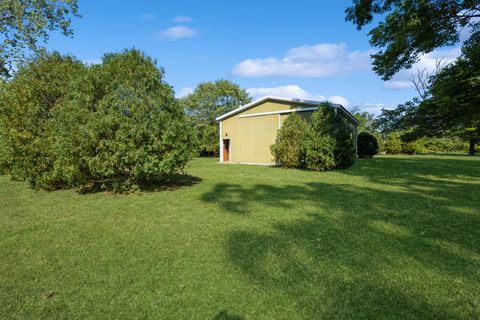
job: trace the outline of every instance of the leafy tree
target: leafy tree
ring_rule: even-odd
[[[361,111],[360,107],[356,106],[351,109],[350,112],[359,122],[357,128],[359,132],[367,132],[371,133],[374,132],[374,127],[375,115],[370,113],[366,111]]]
[[[177,101],[174,97],[172,88],[163,80],[164,70],[156,67],[156,62],[137,50],[126,50],[120,53],[108,54],[104,56],[102,64],[91,67],[87,75],[74,84],[75,90],[71,97],[58,112],[56,131],[59,175],[64,176],[70,186],[83,186],[90,185],[117,190],[126,190],[164,179],[178,172],[182,172],[194,149],[194,133]]]
[[[275,144],[270,147],[275,160],[275,162],[287,168],[300,167],[302,163],[302,142],[304,139],[308,128],[306,122],[296,113],[291,113],[283,123],[281,128],[278,131]]]
[[[398,106],[393,110],[382,110],[382,114],[376,119],[374,124],[382,133],[388,133],[394,130],[399,130],[403,132],[402,139],[409,141],[416,140],[421,137],[443,137],[447,139],[453,136],[459,137],[469,142],[469,154],[473,155],[475,151],[475,145],[480,137],[480,112],[478,108],[478,103],[480,96],[480,57],[480,32],[473,32],[471,37],[462,48],[462,56],[454,63],[445,67],[429,79],[428,96],[422,101],[414,100]]]
[[[418,129],[422,134],[430,136],[435,135],[439,136],[452,135],[460,136],[470,142],[469,154],[474,156],[475,150],[475,144],[480,140],[480,109],[478,105],[480,98],[480,30],[477,30],[465,44],[462,49],[462,56],[454,63],[446,67],[431,80],[432,84],[430,88],[431,98],[425,100],[419,105],[417,113],[417,119]]]
[[[355,162],[356,154],[354,135],[354,130],[353,126],[344,115],[340,114],[337,109],[328,103],[323,103],[317,111],[314,112],[312,116],[311,127],[312,130],[321,136],[331,136],[335,142],[334,154],[335,160],[335,166],[339,168],[348,168]]]
[[[378,154],[379,146],[376,138],[371,134],[367,132],[362,132],[358,134],[357,143],[357,153],[360,158],[370,158],[375,155]]]
[[[79,17],[77,4],[77,0],[47,0],[43,1],[31,0],[1,0],[0,6],[0,74],[6,76],[12,68],[12,66],[22,60],[25,50],[37,53],[43,52],[42,42],[45,43],[49,39],[48,31],[60,30],[65,36],[70,36],[74,33],[70,27],[71,21],[70,15]]]
[[[416,124],[417,118],[418,101],[414,99],[413,101],[409,101],[403,104],[399,104],[395,109],[382,109],[380,114],[373,122],[373,127],[384,135],[388,135],[390,132],[398,130],[402,131],[411,130]]]
[[[400,135],[398,131],[392,131],[387,137],[384,148],[387,154],[398,154],[402,152],[402,143]]]
[[[194,92],[181,99],[181,104],[185,107],[188,114],[194,121],[199,145],[199,151],[203,154],[218,154],[219,149],[218,138],[219,135],[218,128],[215,118],[236,108],[252,101],[247,92],[238,85],[230,81],[221,79],[214,82],[205,82],[198,85]]]
[[[60,180],[54,183],[53,170],[56,158],[55,143],[53,132],[53,120],[55,112],[65,100],[70,91],[69,84],[74,78],[84,73],[87,69],[81,62],[70,56],[63,56],[58,53],[44,55],[30,62],[21,65],[14,78],[9,82],[4,84],[0,94],[0,139],[4,145],[2,149],[0,158],[1,166],[5,172],[11,174],[13,178],[26,180],[34,187],[43,187],[49,184],[60,184]]]
[[[474,26],[480,23],[476,18],[480,17],[480,3],[475,0],[421,0],[417,1],[391,0],[353,0],[353,5],[346,10],[346,20],[354,23],[359,30],[373,21],[375,14],[383,20],[369,32],[371,45],[384,49],[373,55],[373,70],[385,80],[389,79],[401,69],[410,68],[418,59],[421,54],[430,52],[436,48],[456,44],[460,39],[460,31],[469,24]]]

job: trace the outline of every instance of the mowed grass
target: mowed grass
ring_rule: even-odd
[[[352,169],[322,173],[265,167],[217,164],[215,159],[195,159],[187,172],[194,178],[191,185],[169,190],[123,195],[79,194],[74,191],[42,192],[30,190],[22,183],[0,176],[0,319],[204,319],[227,320],[256,319],[480,319],[480,158],[456,156],[387,156],[358,161]]]

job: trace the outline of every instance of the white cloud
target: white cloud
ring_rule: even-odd
[[[454,62],[461,54],[461,48],[451,48],[449,49],[442,49],[436,50],[430,53],[422,55],[418,62],[414,64],[412,68],[408,70],[403,70],[393,76],[391,80],[384,82],[384,87],[390,89],[398,90],[405,89],[410,89],[414,88],[411,78],[417,73],[417,70],[426,70],[431,73],[431,72],[435,71],[437,62],[441,60],[442,65],[446,65]]]
[[[350,101],[345,98],[341,96],[331,96],[326,99],[327,100],[333,103],[340,104],[346,108],[350,106]]]
[[[192,18],[188,16],[177,16],[175,17],[174,17],[173,21],[177,23],[189,23],[193,21],[193,18]]]
[[[158,31],[157,36],[160,38],[164,38],[172,40],[177,40],[183,38],[190,38],[196,36],[198,32],[195,30],[187,26],[176,26],[159,32]]]
[[[232,71],[234,75],[246,77],[266,77],[285,76],[308,77],[322,77],[334,75],[350,73],[359,70],[366,70],[370,69],[370,55],[373,50],[348,52],[346,44],[342,43],[337,44],[323,43],[312,45],[306,45],[290,49],[283,58],[270,57],[266,58],[247,59],[237,64]]]
[[[175,94],[176,98],[181,98],[190,94],[194,91],[194,89],[190,87],[186,87],[182,88],[178,93]]]
[[[248,88],[247,91],[252,97],[253,99],[257,99],[261,98],[265,96],[275,96],[287,98],[291,98],[306,99],[321,101],[329,101],[333,103],[337,103],[342,105],[346,107],[350,106],[350,101],[343,97],[339,96],[331,96],[327,97],[323,95],[313,94],[310,93],[300,87],[296,85],[284,85],[286,86],[270,87],[266,87]]]
[[[381,109],[392,109],[398,105],[398,104],[387,105],[384,103],[372,103],[368,102],[366,103],[360,107],[361,111],[366,111],[373,114],[378,115],[381,113]]]

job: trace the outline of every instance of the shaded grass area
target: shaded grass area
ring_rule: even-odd
[[[60,319],[227,319],[479,319],[480,312],[480,158],[453,156],[386,156],[358,161],[352,169],[321,173],[256,166],[218,165],[214,159],[196,159],[188,170],[190,183],[177,186],[171,191],[148,192],[126,195],[78,194],[73,191],[41,192],[29,190],[22,184],[0,176],[0,299],[0,318],[19,319],[31,318]]]

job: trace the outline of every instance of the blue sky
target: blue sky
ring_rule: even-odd
[[[372,72],[369,55],[376,50],[368,44],[367,29],[358,32],[352,24],[344,21],[344,10],[351,4],[351,0],[323,1],[290,1],[286,2],[265,0],[259,1],[162,1],[156,0],[118,1],[79,0],[79,8],[82,18],[73,20],[74,38],[66,38],[54,33],[47,45],[48,49],[72,54],[85,62],[98,63],[104,53],[135,47],[142,50],[155,59],[166,71],[166,81],[173,86],[178,96],[187,93],[199,83],[222,78],[234,81],[250,92],[256,98],[266,94],[309,99],[327,99],[344,104],[348,107],[359,106],[365,110],[378,113],[381,107],[391,108],[416,96],[409,80],[412,71],[401,72],[391,82],[385,82]],[[459,48],[446,48],[424,56],[416,68],[433,68],[436,59],[445,56],[448,62],[459,55]]]

